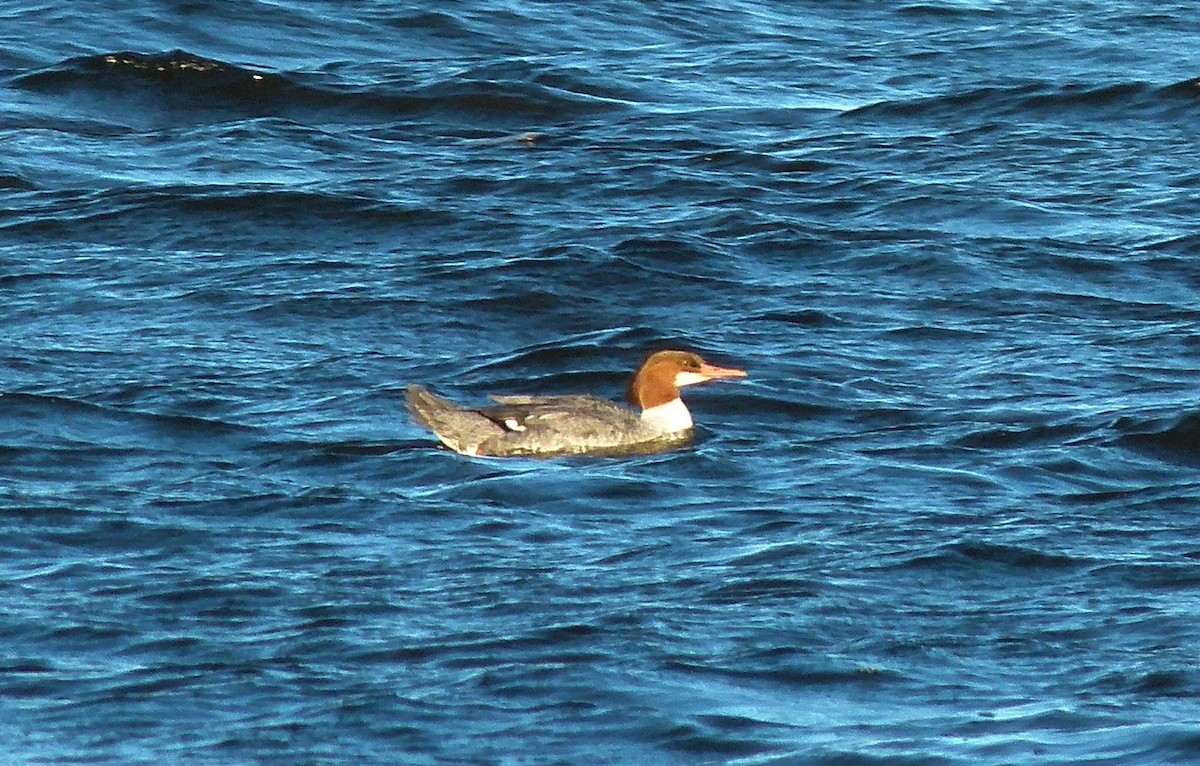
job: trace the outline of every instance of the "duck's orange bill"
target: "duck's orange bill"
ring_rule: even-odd
[[[704,377],[712,379],[719,378],[742,377],[747,377],[748,373],[743,370],[732,368],[724,368],[704,362],[701,366],[698,373]]]

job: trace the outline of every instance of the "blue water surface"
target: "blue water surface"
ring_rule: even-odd
[[[0,12],[0,740],[12,764],[1192,764],[1200,761],[1200,393],[1199,76],[1194,3],[1087,2],[551,2],[327,3],[314,0],[61,3],[16,0]],[[688,392],[699,436],[691,448],[634,458],[468,459],[443,450],[403,412],[403,387],[418,381],[464,403],[495,393],[590,392],[615,399],[646,352],[674,346],[750,371],[750,378]]]

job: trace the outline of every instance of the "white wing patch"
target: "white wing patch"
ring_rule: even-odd
[[[504,426],[511,431],[518,432],[522,432],[528,429],[515,418],[508,418],[503,421]]]

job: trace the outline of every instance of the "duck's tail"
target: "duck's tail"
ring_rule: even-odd
[[[468,455],[478,455],[479,444],[495,430],[495,425],[487,418],[476,411],[462,408],[416,384],[409,384],[406,393],[406,402],[410,413],[417,422],[432,430],[441,442],[454,451]]]

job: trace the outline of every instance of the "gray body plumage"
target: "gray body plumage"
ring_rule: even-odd
[[[460,407],[418,385],[409,385],[406,396],[408,407],[414,418],[434,432],[442,443],[454,451],[469,455],[511,456],[518,455],[545,456],[571,454],[632,454],[662,451],[685,442],[691,437],[691,430],[667,433],[647,423],[636,413],[615,403],[589,395],[535,396],[493,396],[496,406],[474,409]]]

